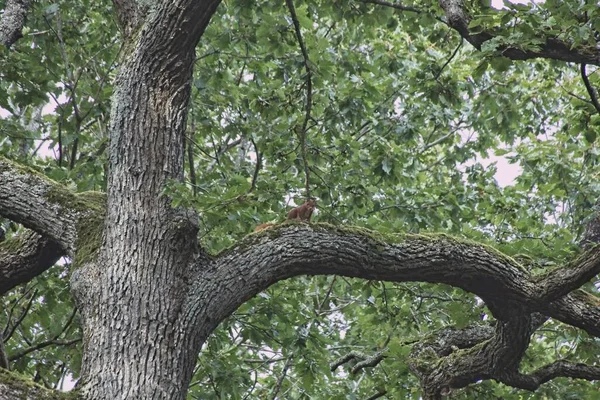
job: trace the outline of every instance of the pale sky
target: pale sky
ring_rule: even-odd
[[[496,163],[497,173],[495,174],[495,178],[499,185],[503,187],[512,184],[515,178],[520,174],[521,170],[520,166],[514,164],[510,164],[505,156],[496,156],[491,153],[488,157],[477,159],[481,164],[486,167],[492,163]],[[52,99],[43,109],[42,114],[45,115],[53,113],[57,105]],[[53,156],[54,151],[49,148],[39,150],[42,156]],[[492,0],[491,3],[494,8],[502,8],[503,4],[503,0]],[[0,107],[0,118],[5,118],[11,114],[8,111]],[[540,0],[536,1],[532,0],[512,0],[513,3],[541,2]],[[62,95],[58,98],[59,102],[64,102],[68,99],[63,95]]]

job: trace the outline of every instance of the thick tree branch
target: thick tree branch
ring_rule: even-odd
[[[5,290],[39,273],[59,256],[64,255],[71,257],[76,264],[87,260],[96,254],[100,244],[106,205],[105,195],[98,192],[90,192],[75,194],[58,183],[34,171],[20,166],[4,158],[0,158],[0,215],[19,223],[41,235],[40,242],[36,244],[31,236],[25,236],[10,244],[10,252],[14,256],[7,259],[1,269],[4,276],[12,276],[3,288]],[[24,245],[23,249],[13,246],[17,243]],[[5,252],[9,251],[8,244],[3,247]]]
[[[600,65],[600,51],[595,46],[587,45],[572,46],[571,44],[559,39],[555,37],[541,36],[542,42],[536,50],[518,48],[507,45],[502,46],[497,49],[499,53],[508,58],[515,60],[525,60],[537,58],[544,58],[570,62],[596,65]],[[440,4],[446,15],[449,25],[453,28],[466,40],[478,49],[481,49],[483,43],[496,37],[499,33],[486,31],[477,33],[472,33],[468,26],[472,19],[466,10],[462,0],[440,0]],[[509,29],[515,29],[514,26]]]
[[[495,330],[489,325],[475,325],[464,329],[446,328],[434,332],[413,346],[409,360],[409,366],[412,372],[420,378],[426,398],[440,398],[441,394],[449,392],[451,388],[460,388],[478,380],[487,379],[494,379],[515,387],[534,391],[540,384],[557,377],[567,377],[591,380],[597,379],[599,368],[580,364],[575,369],[573,364],[557,362],[569,366],[565,368],[554,368],[555,364],[543,368],[531,375],[524,375],[519,372],[519,365],[529,344],[531,334],[545,322],[546,318],[539,314],[526,315],[517,312],[509,320],[497,322]]]
[[[510,386],[527,390],[534,391],[538,389],[540,385],[558,377],[566,377],[578,379],[595,380],[600,380],[600,366],[593,366],[577,363],[573,363],[563,360],[559,360],[540,368],[531,374],[521,374],[517,372],[510,374],[498,380]]]
[[[0,244],[0,296],[19,284],[27,282],[44,271],[52,266],[65,253],[57,243],[34,232],[30,231],[14,237]]]
[[[72,254],[76,235],[74,217],[71,207],[75,200],[75,196],[59,184],[32,170],[28,170],[4,158],[0,158],[0,214],[31,229],[58,244],[62,250],[68,254]]]
[[[216,297],[207,314],[218,321],[227,316],[245,301],[279,280],[299,275],[333,274],[375,280],[400,281],[415,281],[450,284],[476,294],[484,300],[496,318],[502,321],[510,321],[518,309],[525,316],[537,311],[580,327],[595,336],[600,336],[600,312],[593,301],[570,294],[550,303],[541,303],[538,285],[515,261],[484,245],[463,241],[442,235],[430,236],[406,235],[384,238],[370,231],[321,225],[284,225],[255,235],[251,235],[238,246],[215,260],[214,265],[201,276],[195,286],[207,292],[206,285],[214,285],[214,290],[207,290]],[[577,317],[573,316],[572,310],[577,310]]]
[[[132,34],[140,23],[142,16],[138,1],[132,0],[112,0],[116,11],[117,18],[125,39],[130,38]]]
[[[495,332],[494,326],[487,324],[472,325],[461,329],[452,327],[448,327],[431,332],[427,337],[417,343],[413,347],[413,352],[415,356],[429,349],[433,350],[438,357],[445,357],[459,349],[466,349],[471,348],[479,344],[492,338]]]
[[[48,399],[59,400],[63,399],[66,400],[73,399],[73,392],[63,392],[47,389],[31,381],[32,380],[19,374],[15,374],[5,370],[0,369],[0,394],[2,399],[14,399],[33,400]]]
[[[22,30],[26,21],[26,17],[31,4],[31,0],[7,0],[4,8],[4,12],[0,20],[0,43],[8,48],[12,46],[18,39],[22,37]]]
[[[206,0],[188,1],[184,0],[147,2],[138,0],[114,0],[119,16],[119,21],[124,32],[128,33],[127,38],[144,23],[139,39],[137,49],[149,57],[154,57],[158,54],[170,55],[170,63],[181,63],[178,59],[187,52],[192,52],[209,23],[221,0]]]
[[[578,290],[552,302],[546,306],[542,304],[540,312],[548,316],[584,330],[589,334],[596,337],[600,337],[600,301],[597,297],[579,290]]]
[[[423,388],[425,398],[439,398],[441,394],[447,393],[452,388],[462,388],[478,380],[493,378],[507,370],[516,369],[528,346],[531,334],[535,327],[531,322],[531,315],[517,313],[505,321],[498,321],[494,335],[489,339],[468,349],[458,351],[450,356],[442,357],[436,362],[439,356],[425,342],[413,347],[409,367],[413,373],[419,377]]]
[[[281,236],[271,239],[267,236],[258,235],[249,237],[240,247],[239,252],[232,252],[217,259],[219,268],[242,268],[238,275],[242,281],[248,279],[240,293],[247,293],[251,297],[268,286],[261,285],[301,274],[336,274],[373,280],[402,281],[418,281],[450,284],[480,295],[485,300],[519,300],[530,299],[536,289],[527,272],[511,259],[486,246],[465,242],[446,236],[401,235],[384,239],[373,232],[318,225],[282,225],[280,229]],[[240,258],[247,260],[241,263]]]
[[[600,274],[600,246],[596,246],[589,251],[585,253],[565,268],[555,270],[548,274],[544,279],[540,280],[538,286],[539,302],[546,302],[554,300],[567,294],[580,287],[598,274]]]

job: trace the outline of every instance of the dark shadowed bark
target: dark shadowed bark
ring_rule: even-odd
[[[27,13],[31,4],[31,0],[6,0],[4,7],[3,14],[0,18],[0,43],[7,47],[11,47],[18,39],[22,37],[22,32],[26,19]]]
[[[58,244],[30,230],[27,234],[23,234],[21,237],[6,241],[0,244],[0,295],[5,293],[19,284],[27,282],[44,271],[52,266],[60,258],[63,253]]]
[[[546,36],[543,31],[539,31],[539,36],[543,41],[536,50],[530,49],[524,49],[508,45],[504,45],[495,50],[500,54],[508,58],[515,60],[527,60],[537,58],[544,58],[570,62],[596,65],[600,65],[600,51],[596,46],[588,45],[581,45],[577,46],[553,36]],[[450,26],[456,30],[464,39],[478,49],[486,42],[492,39],[502,33],[501,31],[481,31],[473,32],[469,27],[472,17],[467,11],[464,0],[440,0],[440,4],[446,15],[447,20]]]

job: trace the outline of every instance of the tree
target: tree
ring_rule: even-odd
[[[0,365],[29,375],[44,386],[30,386],[22,375],[2,372],[0,398],[169,399],[198,398],[343,398],[347,396],[436,399],[450,393],[457,398],[520,398],[524,396],[589,398],[599,377],[600,313],[598,294],[600,251],[589,234],[585,252],[579,247],[599,193],[596,139],[600,110],[595,89],[600,11],[594,2],[550,2],[494,8],[479,2],[294,1],[186,1],[42,2],[5,0],[0,35],[3,44],[0,106],[11,114],[1,121],[0,212],[5,239],[0,245],[0,288],[5,297],[3,318],[6,348],[0,348]],[[290,199],[319,198],[319,223],[281,222]],[[502,187],[495,181],[496,166],[481,161],[494,153],[523,168],[513,184]],[[67,374],[80,380],[73,393],[50,392]],[[39,156],[40,140],[56,152],[56,157]],[[266,219],[278,222],[261,232],[247,234]],[[50,97],[59,105],[53,114],[43,113]]]

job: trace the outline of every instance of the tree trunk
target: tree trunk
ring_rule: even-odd
[[[82,268],[73,275],[72,286],[82,316],[84,351],[81,388],[89,399],[184,399],[200,345],[198,338],[191,338],[194,329],[181,316],[191,264],[198,249],[196,241],[197,222],[183,211],[172,208],[168,197],[160,195],[167,181],[183,179],[184,137],[196,43],[194,36],[178,18],[156,10],[145,24],[123,63],[116,81],[112,102],[107,212],[102,246],[97,261]],[[207,22],[219,2],[203,3],[208,9],[200,22]],[[172,13],[177,8],[167,4]]]
[[[486,246],[441,235],[383,235],[358,228],[320,224],[310,226],[293,222],[272,225],[268,230],[249,235],[236,246],[211,259],[198,247],[196,214],[171,207],[169,199],[161,193],[169,180],[183,180],[184,138],[196,45],[220,1],[216,0],[145,2],[114,0],[126,45],[112,100],[108,193],[105,211],[104,196],[74,195],[57,183],[0,158],[0,212],[35,232],[23,236],[20,253],[7,245],[0,246],[0,294],[48,268],[58,256],[70,256],[76,266],[70,281],[81,316],[84,349],[80,388],[84,399],[184,399],[202,343],[220,322],[251,297],[278,281],[300,275],[331,274],[397,282],[415,281],[448,284],[473,293],[484,301],[496,324],[442,330],[425,338],[415,345],[407,363],[422,384],[424,398],[437,399],[454,388],[460,388],[483,379],[492,379],[519,388],[534,390],[552,378],[562,376],[595,380],[600,374],[598,367],[559,361],[525,376],[518,369],[533,332],[550,317],[600,338],[600,310],[596,296],[576,290],[600,272],[600,246],[596,246],[580,258],[546,276],[533,276],[511,258]],[[470,19],[458,1],[442,1],[450,24],[473,43],[492,37],[471,34],[468,29]],[[34,390],[9,384],[14,377],[5,371],[0,376],[0,399],[20,397],[37,398],[47,397],[39,387]],[[539,53],[508,48],[503,54],[519,58],[545,56],[563,59],[572,51],[549,40]],[[91,226],[104,218],[102,241],[91,244],[85,221]],[[573,60],[587,60],[587,53]]]

